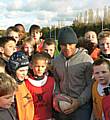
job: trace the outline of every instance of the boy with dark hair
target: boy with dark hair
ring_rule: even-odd
[[[88,31],[84,34],[84,38],[87,40],[83,42],[86,42],[87,41],[89,45],[91,44],[90,48],[88,48],[91,52],[90,54],[89,52],[90,56],[94,59],[92,60],[96,60],[99,56],[100,50],[98,47],[98,42],[97,35],[95,31]],[[86,43],[84,44],[88,47]]]
[[[6,32],[6,36],[13,37],[16,41],[16,45],[18,43],[19,39],[19,30],[14,26],[9,26],[11,27],[7,28]]]
[[[35,30],[37,30],[37,32],[40,32],[41,30],[39,25],[37,25],[33,24],[33,26],[32,24],[29,30],[29,35],[32,35],[32,32]],[[34,37],[35,37],[35,36],[34,35]]]
[[[44,40],[42,39],[41,38],[42,34],[41,29],[39,25],[34,25],[36,24],[32,25],[31,26],[29,30],[29,35],[33,38],[35,45],[35,51],[40,51],[38,52],[42,51],[42,48]]]
[[[17,89],[17,85],[14,79],[8,75],[4,73],[0,73],[0,120],[17,120],[16,115],[13,110],[12,106],[11,105],[14,101],[14,96]]]
[[[26,36],[25,27],[24,28],[23,24],[17,23],[19,24],[15,24],[15,26],[19,31],[19,35],[20,41],[23,41],[24,40]]]
[[[16,44],[16,42],[14,38],[12,37],[10,37],[6,36],[8,37],[0,37],[0,57],[4,59],[4,61],[6,61],[7,62],[12,54],[15,52]]]

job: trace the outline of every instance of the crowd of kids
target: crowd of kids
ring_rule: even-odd
[[[7,28],[5,34],[0,37],[0,120],[63,120],[110,120],[109,114],[110,110],[110,101],[109,103],[110,95],[109,96],[110,88],[110,31],[102,31],[98,34],[94,31],[89,31],[85,32],[85,34],[78,39],[76,34],[72,28],[67,26],[61,28],[58,33],[58,46],[54,38],[48,38],[42,39],[43,34],[39,25],[34,24],[30,26],[28,34],[26,33],[25,28],[22,24],[16,24]],[[64,111],[58,111],[53,104],[53,99],[60,94],[65,94],[63,95],[68,96],[71,102],[71,106],[67,107]],[[55,53],[58,47],[59,52]]]

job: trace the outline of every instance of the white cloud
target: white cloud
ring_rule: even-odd
[[[23,3],[25,3],[21,0],[17,0],[10,2],[7,6],[7,10],[18,10],[22,8],[23,8]]]
[[[5,29],[11,25],[13,25],[17,23],[21,23],[25,25],[27,28],[28,29],[31,24],[38,24],[42,26],[50,25],[51,24],[55,24],[59,21],[61,20],[66,22],[67,23],[72,23],[72,20],[77,16],[78,12],[82,12],[90,8],[95,9],[98,7],[98,8],[103,9],[105,5],[106,5],[110,6],[110,0],[100,0],[100,2],[97,0],[13,0],[9,1],[5,0],[0,0],[0,12],[1,10],[0,19],[0,27],[3,26],[4,26]]]

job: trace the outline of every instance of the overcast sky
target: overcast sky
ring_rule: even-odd
[[[77,16],[79,12],[82,12],[90,8],[94,9],[95,10],[96,8],[103,9],[105,5],[106,6],[110,6],[110,0],[0,0],[0,28],[4,28],[4,29],[17,23],[21,23],[26,27],[27,31],[31,25],[34,24],[38,24],[42,27],[47,26],[54,25],[58,23],[58,21],[64,21],[66,25],[67,24],[72,24],[72,20]]]

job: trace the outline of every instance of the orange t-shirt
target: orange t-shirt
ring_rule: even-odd
[[[34,114],[34,106],[32,97],[24,82],[20,85],[18,85],[18,91],[16,93],[16,98],[17,108],[18,116],[19,120],[33,120]]]
[[[99,48],[95,48],[93,52],[92,52],[90,56],[92,57],[94,61],[98,58],[99,58],[100,53],[100,49]]]

